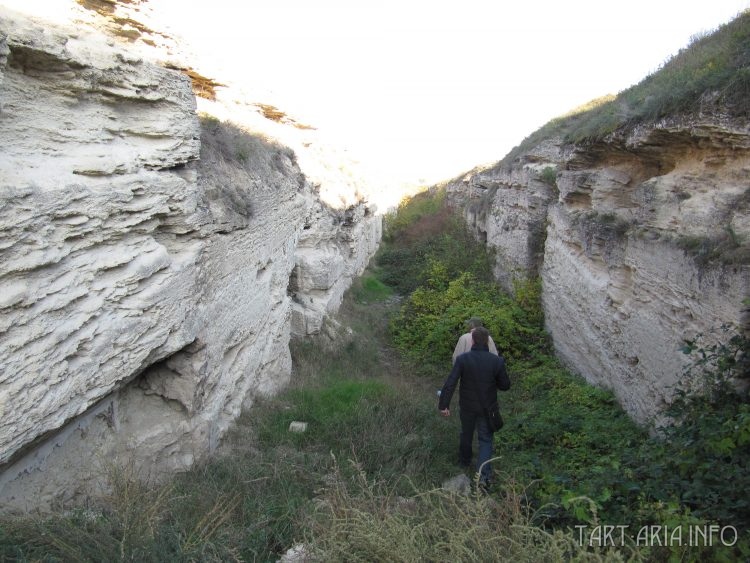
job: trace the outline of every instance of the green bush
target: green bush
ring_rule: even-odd
[[[580,516],[564,505],[569,499],[584,496],[595,502],[601,520],[607,522],[622,522],[626,515],[618,512],[624,500],[637,493],[638,487],[633,475],[624,468],[623,455],[647,439],[647,434],[626,416],[610,392],[591,386],[581,379],[570,374],[551,358],[537,358],[533,361],[513,364],[513,382],[511,390],[503,396],[503,404],[507,404],[508,414],[500,448],[507,472],[520,481],[534,483],[530,490],[532,503],[557,527],[581,522]]]
[[[557,172],[555,168],[551,166],[546,166],[541,172],[539,176],[541,181],[553,187],[557,187]]]
[[[397,237],[400,232],[413,225],[418,223],[424,217],[433,217],[445,206],[445,190],[428,190],[411,197],[403,198],[395,211],[386,214],[384,228],[384,239],[387,241],[392,241]]]
[[[696,516],[750,529],[750,501],[745,493],[750,487],[750,403],[745,381],[738,393],[737,383],[750,377],[750,340],[724,326],[720,335],[714,335],[714,344],[702,345],[703,337],[687,342],[684,351],[695,359],[686,373],[686,383],[679,388],[676,396],[666,413],[672,422],[662,429],[665,456],[656,463],[644,464],[642,470],[658,488],[660,493],[673,495]]]
[[[421,194],[416,198],[402,202],[397,214],[393,216],[384,241],[375,258],[378,268],[378,278],[401,295],[407,295],[428,280],[430,262],[438,258],[447,270],[449,276],[455,277],[465,272],[470,272],[478,279],[489,282],[492,277],[491,258],[483,244],[476,241],[466,228],[465,221],[446,205],[443,191]]]
[[[712,263],[716,263],[728,265],[740,265],[750,263],[750,244],[743,242],[732,229],[729,225],[723,233],[712,236],[692,236],[684,235],[677,238],[677,245],[699,265],[704,267]]]
[[[459,336],[466,331],[465,321],[474,316],[482,319],[501,353],[508,359],[525,357],[544,347],[546,340],[541,325],[532,323],[540,319],[539,304],[526,308],[502,292],[496,284],[476,281],[471,274],[465,273],[451,280],[446,267],[440,262],[433,262],[427,276],[427,284],[414,291],[404,304],[399,315],[392,321],[392,331],[395,344],[408,357],[418,363],[431,367],[449,369],[453,350]]]
[[[493,281],[491,260],[485,247],[472,238],[463,219],[441,205],[427,206],[423,200],[416,203],[419,213],[413,212],[408,201],[401,206],[411,220],[403,220],[397,215],[399,228],[394,230],[392,241],[384,244],[378,257],[379,275],[384,282],[396,284],[398,291],[408,290],[409,294],[400,312],[391,322],[391,334],[398,349],[423,371],[449,369],[454,346],[459,336],[466,331],[465,322],[472,317],[482,318],[498,348],[510,359],[524,357],[546,348],[547,342],[543,327],[543,316],[540,303],[541,285],[538,280],[518,280],[515,284],[515,298],[510,297]],[[437,222],[442,225],[444,232],[439,236],[433,236],[430,226]],[[433,210],[431,215],[424,210],[428,207]]]

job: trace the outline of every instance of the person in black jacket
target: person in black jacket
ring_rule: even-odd
[[[454,390],[460,378],[459,403],[461,429],[459,447],[459,464],[467,468],[471,464],[473,435],[476,427],[479,449],[477,460],[477,472],[481,469],[480,484],[488,486],[492,474],[490,464],[486,462],[492,457],[493,435],[489,428],[483,405],[488,406],[497,401],[497,389],[504,391],[510,389],[510,381],[503,358],[489,352],[488,343],[489,333],[485,327],[476,327],[472,333],[473,344],[470,351],[462,354],[457,357],[452,370],[441,390],[438,408],[444,417],[450,416],[449,407]]]

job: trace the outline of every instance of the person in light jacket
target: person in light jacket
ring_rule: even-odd
[[[510,388],[510,381],[503,358],[490,352],[488,346],[489,332],[483,327],[476,327],[471,334],[473,343],[471,350],[458,356],[449,375],[441,389],[438,408],[442,416],[450,417],[450,401],[460,379],[459,400],[459,413],[461,424],[458,461],[461,466],[467,467],[471,464],[473,435],[476,428],[479,448],[477,460],[477,471],[481,471],[479,484],[485,487],[490,483],[492,473],[490,464],[485,462],[492,458],[493,436],[488,423],[483,405],[491,405],[497,401],[497,390],[505,391]]]
[[[472,339],[471,334],[474,329],[479,327],[483,327],[483,323],[482,320],[476,317],[471,317],[466,323],[468,328],[468,332],[462,335],[459,339],[453,353],[452,360],[455,365],[456,358],[461,354],[470,351],[472,346]],[[489,351],[498,356],[498,351],[494,342],[489,335],[488,340]]]

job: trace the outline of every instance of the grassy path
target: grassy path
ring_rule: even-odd
[[[502,459],[494,464],[501,483],[488,495],[456,495],[440,489],[441,482],[461,472],[455,465],[459,417],[443,418],[437,415],[435,392],[447,375],[450,359],[446,358],[444,369],[417,370],[390,346],[387,322],[400,303],[358,280],[346,296],[339,315],[319,337],[291,343],[294,366],[292,385],[276,397],[257,400],[225,437],[216,457],[163,484],[147,484],[126,469],[111,472],[111,496],[67,512],[44,516],[0,519],[0,561],[275,561],[290,547],[302,545],[320,561],[613,561],[664,560],[673,555],[684,561],[710,560],[719,552],[650,550],[631,546],[582,546],[570,523],[590,521],[592,505],[629,517],[627,500],[617,499],[639,480],[626,466],[629,447],[639,447],[640,434],[607,393],[583,384],[550,359],[511,363],[512,391],[503,395],[506,426],[497,437],[495,452]],[[289,432],[291,421],[307,422],[306,433]],[[664,517],[679,515],[664,505]],[[589,498],[577,503],[574,499],[583,491]]]

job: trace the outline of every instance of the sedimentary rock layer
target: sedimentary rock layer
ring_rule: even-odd
[[[379,240],[381,222],[361,200],[336,210],[319,199],[319,188],[306,179],[292,150],[262,136],[214,119],[199,120],[188,77],[133,56],[109,40],[86,30],[57,29],[5,12],[0,13],[0,346],[0,498],[6,506],[25,508],[48,505],[97,486],[105,465],[131,461],[144,473],[183,469],[213,450],[231,421],[259,394],[271,393],[289,380],[291,363],[288,346],[293,317],[301,335],[319,331],[323,316],[335,310],[352,276],[360,272]]]

